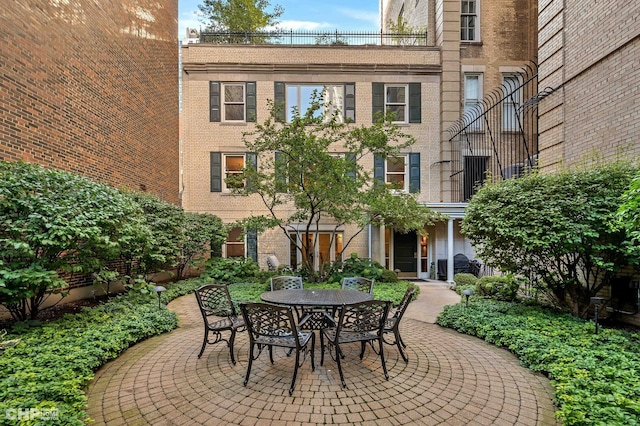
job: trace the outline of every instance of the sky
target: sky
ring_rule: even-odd
[[[279,18],[280,24],[278,28],[298,30],[317,31],[321,32],[337,30],[342,31],[379,31],[380,26],[379,9],[379,0],[269,0],[272,6],[278,4],[283,7],[285,13]],[[179,30],[178,37],[181,39],[185,37],[187,27],[198,29],[205,26],[197,15],[198,5],[202,4],[202,0],[179,0]]]

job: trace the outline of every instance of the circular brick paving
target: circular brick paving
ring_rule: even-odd
[[[228,350],[224,344],[208,345],[201,359],[197,358],[202,339],[202,321],[193,296],[184,296],[170,305],[180,316],[180,327],[172,332],[140,343],[100,369],[88,390],[89,414],[97,424],[210,425],[233,424],[242,425],[319,424],[532,425],[554,424],[551,388],[547,379],[520,366],[512,354],[474,338],[431,324],[405,317],[401,326],[402,337],[407,345],[408,364],[404,363],[394,346],[384,346],[390,380],[385,380],[379,358],[368,348],[362,362],[359,358],[359,345],[346,345],[343,366],[347,388],[342,388],[335,362],[326,353],[324,366],[320,366],[319,338],[316,343],[316,368],[313,372],[308,358],[300,368],[293,396],[288,394],[293,368],[294,357],[287,357],[283,349],[274,349],[274,365],[270,364],[266,350],[253,364],[250,380],[245,388],[242,384],[246,372],[248,353],[247,333],[240,333],[236,342],[237,365],[231,365]]]

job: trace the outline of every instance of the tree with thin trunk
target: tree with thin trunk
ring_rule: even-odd
[[[332,228],[332,239],[349,224],[357,230],[343,240],[343,252],[368,225],[385,225],[402,232],[416,231],[421,234],[439,216],[417,201],[413,194],[403,192],[397,187],[376,181],[371,170],[364,166],[363,159],[372,159],[374,154],[384,157],[397,155],[416,141],[411,136],[403,133],[392,122],[392,116],[382,118],[369,127],[340,122],[338,110],[328,115],[323,107],[322,95],[315,93],[310,108],[302,114],[294,110],[290,122],[284,122],[279,106],[270,103],[270,116],[253,131],[244,135],[244,142],[249,151],[256,154],[258,168],[248,163],[242,174],[227,178],[227,183],[237,193],[257,195],[261,199],[268,214],[252,216],[242,221],[243,228],[261,230],[278,227],[301,255],[302,268],[310,279],[323,280],[329,272],[322,264],[317,271],[313,258],[318,242],[317,234],[321,224]]]
[[[277,27],[279,17],[283,14],[284,10],[281,5],[275,5],[270,13],[268,10],[271,6],[269,0],[203,0],[202,4],[198,6],[201,18],[207,26],[207,30],[227,34],[219,37],[219,42],[236,43],[245,41],[248,33],[253,33]],[[256,41],[254,36],[251,41]]]

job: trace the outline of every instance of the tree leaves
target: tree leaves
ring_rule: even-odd
[[[618,207],[620,196],[629,184],[634,168],[620,163],[586,170],[566,171],[555,174],[532,173],[522,178],[486,184],[470,201],[463,224],[463,231],[475,247],[477,255],[489,265],[504,271],[522,274],[532,279],[535,284],[552,291],[560,305],[569,306],[575,315],[584,314],[590,298],[606,285],[619,269],[629,264],[629,257],[622,248],[628,238],[626,234],[609,226]]]

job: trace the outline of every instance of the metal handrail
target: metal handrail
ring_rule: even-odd
[[[427,46],[427,31],[396,33],[348,31],[329,31],[275,30],[271,31],[245,32],[211,31],[201,32],[199,38],[200,43],[224,44],[254,44],[297,45],[338,46],[366,45],[401,46]]]

